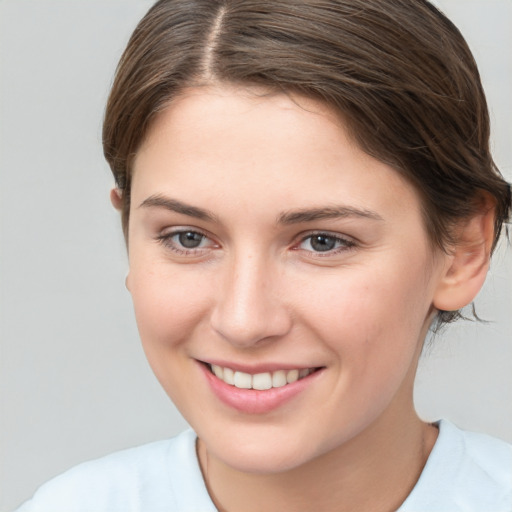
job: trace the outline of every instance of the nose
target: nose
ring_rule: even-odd
[[[291,329],[292,321],[291,315],[280,289],[279,270],[252,255],[241,256],[227,268],[212,311],[211,320],[212,328],[223,338],[233,345],[242,348],[251,348],[262,343],[285,335]]]

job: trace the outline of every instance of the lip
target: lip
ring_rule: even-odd
[[[252,375],[259,374],[257,373],[274,372],[279,370],[283,370],[287,371],[290,370],[316,367],[314,366],[307,366],[307,367],[299,365],[276,363],[272,363],[248,364],[232,362],[224,360],[219,360],[209,359],[200,361],[201,362],[208,365],[213,365],[230,368],[234,371],[238,371],[248,373]]]
[[[299,394],[305,391],[322,375],[325,368],[321,368],[307,376],[292,383],[278,388],[272,388],[267,390],[241,389],[227,384],[213,374],[205,363],[198,362],[201,370],[210,388],[217,398],[226,405],[240,412],[248,414],[263,414],[268,413],[282,406],[290,401]],[[225,364],[225,366],[237,371],[244,371],[241,366],[237,365]],[[254,371],[255,367],[251,367],[251,371],[246,373],[259,373],[261,370]],[[266,365],[263,371],[273,371]],[[286,369],[281,366],[276,369]]]

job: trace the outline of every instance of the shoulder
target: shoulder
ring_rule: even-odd
[[[483,511],[506,512],[512,511],[512,445],[485,434],[463,431],[444,419],[439,424],[440,433],[438,439],[416,486],[400,510],[400,512],[421,511],[435,512],[449,510],[453,512],[479,512]]]
[[[107,512],[182,510],[184,500],[193,499],[186,506],[194,506],[202,501],[209,500],[202,478],[195,451],[195,433],[189,430],[174,438],[114,453],[105,457],[80,464],[51,480],[38,489],[33,498],[21,507],[18,512]]]
[[[489,485],[495,487],[495,491],[507,491],[509,494],[512,490],[512,445],[488,435],[473,432],[459,431],[462,443],[461,449],[464,455],[464,466],[467,472],[465,476],[469,477],[479,475],[481,479],[485,479]],[[451,424],[450,428],[455,428]]]

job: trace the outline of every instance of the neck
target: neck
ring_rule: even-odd
[[[314,509],[320,512],[346,512],[356,510],[360,512],[385,512],[396,510],[411,492],[419,477],[437,437],[437,428],[422,422],[413,410],[411,397],[411,406],[407,415],[388,409],[380,418],[350,441],[323,455],[289,471],[272,474],[258,474],[241,472],[228,466],[208,453],[207,449],[200,441],[198,445],[199,456],[208,490],[219,511],[228,512],[243,510],[247,512],[259,511],[304,512]]]

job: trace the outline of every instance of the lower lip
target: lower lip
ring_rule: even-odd
[[[199,364],[214,394],[225,404],[241,412],[249,414],[263,414],[274,410],[282,406],[313,384],[314,381],[323,373],[323,369],[318,370],[305,377],[294,382],[278,388],[273,388],[266,390],[242,389],[227,384],[223,381],[215,376],[205,364],[201,363]]]

